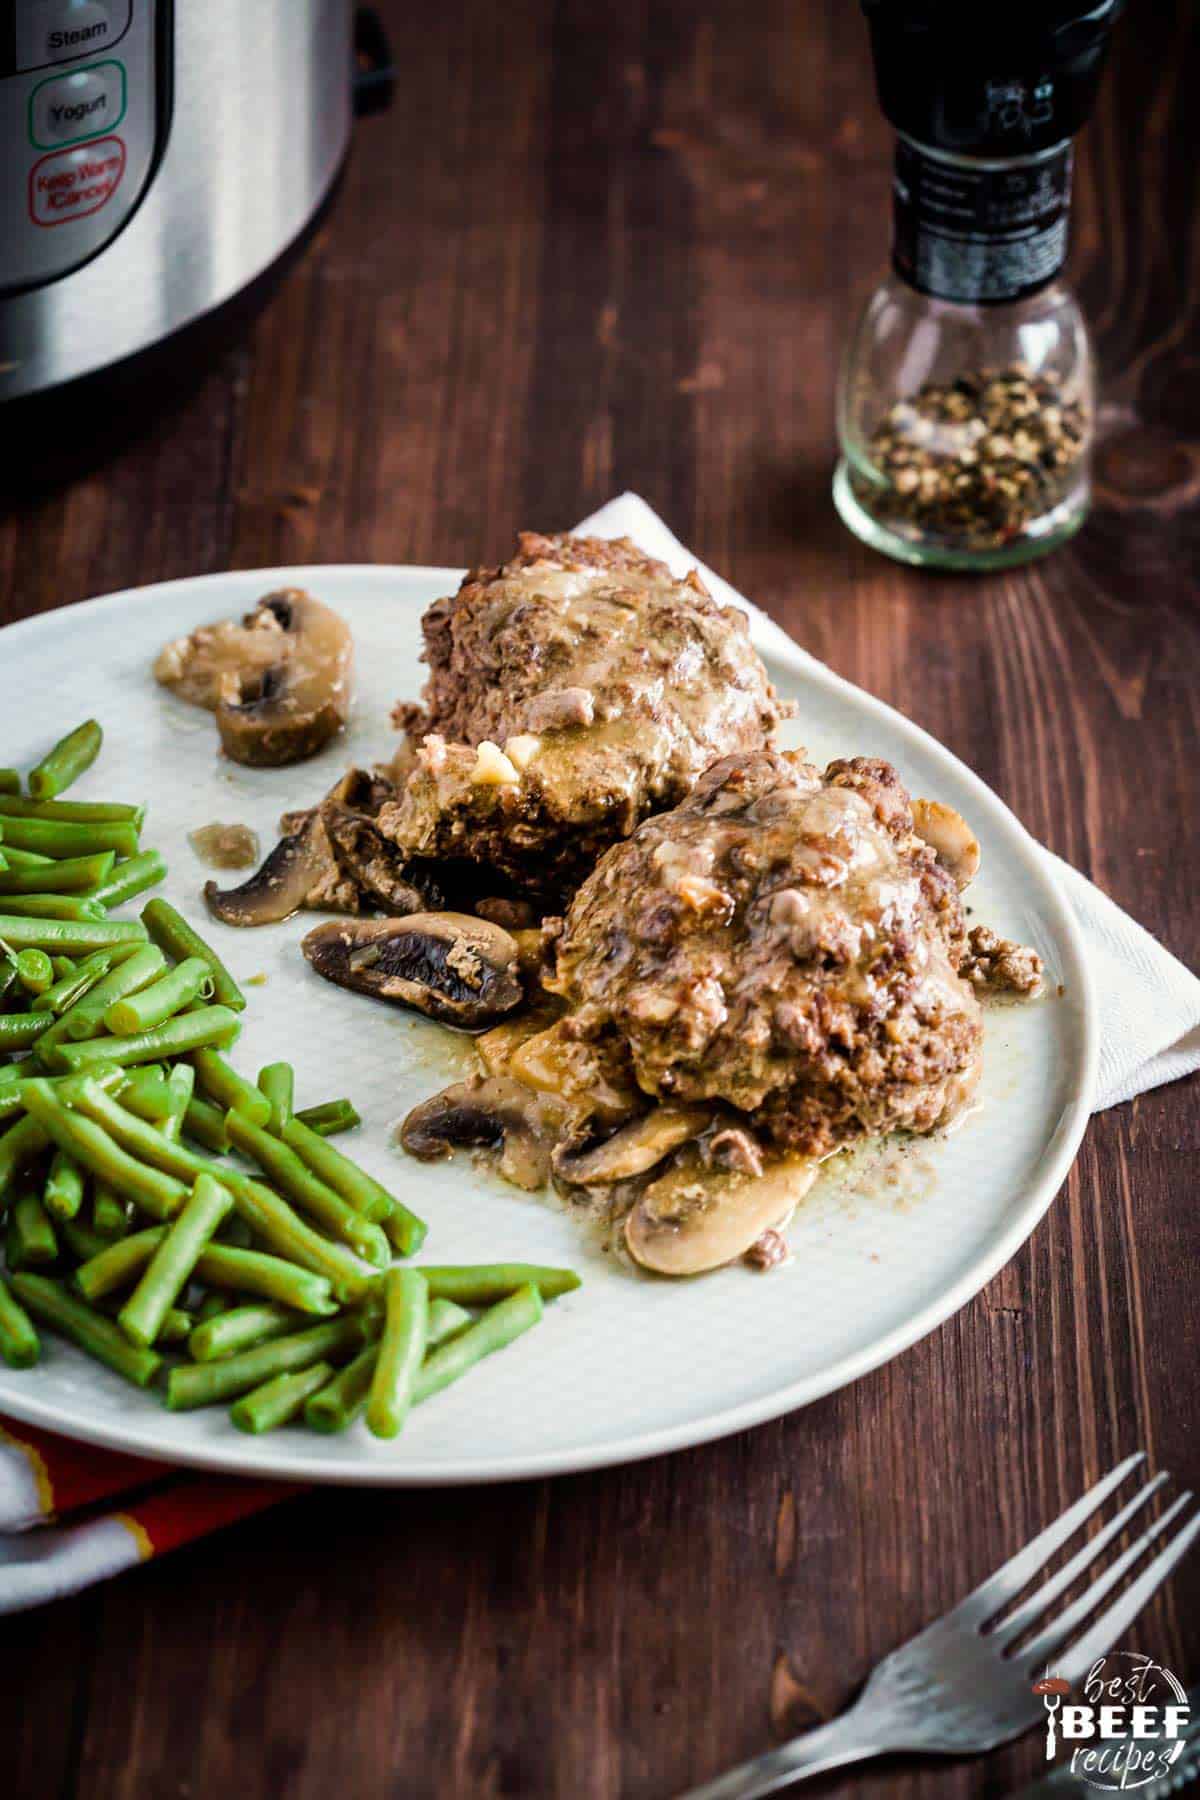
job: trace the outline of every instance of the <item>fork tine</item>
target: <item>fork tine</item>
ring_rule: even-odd
[[[1066,1641],[1075,1628],[1094,1610],[1098,1604],[1186,1506],[1192,1497],[1190,1492],[1185,1492],[1081,1595],[1047,1626],[1045,1630],[1019,1652],[1019,1660],[1035,1667]]]
[[[1157,1590],[1200,1533],[1200,1514],[1197,1514],[1147,1566],[1139,1577],[1068,1651],[1059,1661],[1059,1672],[1073,1683],[1082,1678],[1097,1658],[1108,1651]]]
[[[988,1634],[989,1641],[998,1647],[1013,1641],[1039,1617],[1059,1594],[1067,1590],[1079,1576],[1121,1532],[1129,1520],[1170,1477],[1164,1472],[1153,1478],[1095,1536],[1082,1546],[1076,1555]]]
[[[1138,1452],[1126,1459],[1070,1507],[1056,1520],[970,1594],[945,1617],[978,1623],[996,1613],[1019,1593],[1045,1562],[1145,1459],[1145,1452]]]

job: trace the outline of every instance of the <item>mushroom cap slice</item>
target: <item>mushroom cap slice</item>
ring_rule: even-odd
[[[203,893],[210,912],[224,923],[244,928],[281,921],[305,905],[320,904],[350,909],[357,903],[352,887],[343,881],[319,816],[312,812],[295,816],[296,830],[280,839],[253,876],[235,888],[222,890],[214,880],[206,882]]]
[[[742,1256],[767,1229],[782,1224],[814,1182],[820,1164],[813,1158],[789,1157],[770,1160],[761,1175],[755,1176],[704,1165],[696,1151],[689,1146],[680,1152],[673,1164],[646,1189],[625,1220],[625,1241],[631,1256],[642,1266],[659,1273],[676,1276],[699,1274],[726,1264]]]
[[[553,1170],[559,1178],[574,1185],[588,1186],[609,1184],[643,1175],[689,1139],[699,1134],[711,1122],[708,1110],[663,1105],[617,1129],[603,1141],[582,1147],[569,1140],[556,1148],[553,1158]]]
[[[285,589],[265,596],[243,623],[250,635],[263,634],[278,646],[278,657],[265,664],[260,652],[252,666],[236,670],[236,681],[227,682],[215,710],[222,746],[231,758],[248,766],[270,767],[294,763],[316,754],[346,724],[352,695],[353,642],[348,625],[338,615],[301,589]]]
[[[369,817],[324,802],[319,811],[339,864],[365,899],[395,915],[419,912],[428,907],[429,899],[409,878],[405,860],[395,846],[385,839]]]
[[[917,798],[912,803],[914,833],[934,851],[938,861],[951,876],[960,891],[964,890],[977,875],[981,859],[980,846],[969,826],[957,810],[941,802]]]
[[[437,1020],[469,1030],[480,1030],[499,1021],[522,1003],[524,997],[515,942],[502,928],[463,913],[416,913],[402,918],[329,922],[314,929],[302,941],[303,954],[318,973],[337,984],[418,1010]]]
[[[402,1146],[417,1159],[428,1161],[446,1157],[457,1147],[486,1147],[500,1150],[499,1172],[516,1185],[532,1192],[546,1184],[550,1164],[550,1141],[562,1117],[559,1110],[515,1081],[502,1077],[489,1077],[456,1084],[416,1106],[403,1121],[400,1134]]]

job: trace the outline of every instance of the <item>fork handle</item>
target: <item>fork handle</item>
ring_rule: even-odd
[[[853,1710],[736,1768],[711,1782],[688,1792],[680,1800],[752,1800],[775,1792],[792,1782],[847,1763],[861,1761],[882,1753],[884,1746],[870,1740]]]

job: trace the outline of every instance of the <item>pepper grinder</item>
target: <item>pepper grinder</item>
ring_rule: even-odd
[[[1122,0],[1009,0],[963,5],[961,0],[864,0],[880,105],[897,134],[894,163],[892,272],[867,300],[842,363],[838,401],[840,459],[834,480],[834,500],[848,528],[870,546],[909,564],[964,569],[999,568],[1044,554],[1069,538],[1086,518],[1095,409],[1093,353],[1087,325],[1072,291],[1058,278],[1066,256],[1074,137],[1089,117]]]

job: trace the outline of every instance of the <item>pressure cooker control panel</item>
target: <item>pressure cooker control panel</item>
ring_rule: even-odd
[[[0,0],[0,289],[17,289],[48,283],[86,261],[116,235],[138,202],[154,161],[158,134],[167,125],[163,113],[165,33],[159,33],[164,0]]]

